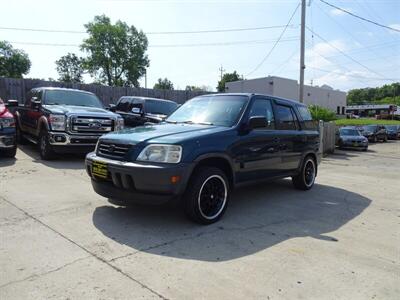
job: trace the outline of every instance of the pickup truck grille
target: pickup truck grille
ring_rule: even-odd
[[[110,142],[100,141],[97,148],[97,155],[101,157],[109,158],[119,160],[124,160],[125,156],[127,153],[133,146],[128,144],[118,144]]]
[[[106,133],[110,132],[114,130],[114,120],[109,118],[91,117],[73,116],[70,120],[70,131],[73,133]]]

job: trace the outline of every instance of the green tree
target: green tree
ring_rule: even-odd
[[[225,92],[226,87],[225,86],[226,83],[240,80],[243,80],[235,70],[233,73],[225,73],[222,78],[218,83],[218,84],[217,88],[218,92]]]
[[[6,41],[0,41],[0,76],[8,77],[13,78],[22,78],[22,75],[26,74],[29,72],[31,65],[28,55],[22,50],[14,49],[11,44]]]
[[[187,91],[191,91],[206,92],[211,91],[211,87],[205,86],[206,85],[198,86],[193,86],[187,85],[185,89]]]
[[[396,97],[400,95],[400,82],[396,82],[398,83],[386,84],[381,87],[371,88],[354,89],[349,91],[347,97],[347,101],[349,105],[370,104],[374,104],[387,103],[387,102],[392,103],[396,102]],[[390,98],[394,99],[390,102]]]
[[[170,90],[174,90],[173,83],[169,80],[167,78],[161,79],[163,78],[159,78],[157,82],[154,86],[153,88],[156,89]]]
[[[58,60],[56,62],[56,68],[59,75],[59,81],[77,83],[81,83],[83,79],[82,80],[82,76],[84,72],[83,63],[83,59],[79,57],[73,53],[68,53],[67,55],[63,56]]]
[[[85,39],[80,48],[89,55],[84,61],[84,65],[91,75],[95,77],[96,81],[107,84],[111,86],[139,86],[138,79],[144,75],[149,64],[149,60],[146,53],[148,45],[148,41],[146,36],[142,31],[138,31],[134,26],[128,26],[125,22],[119,21],[112,25],[109,18],[104,15],[94,17],[94,21],[85,25],[89,38]]]

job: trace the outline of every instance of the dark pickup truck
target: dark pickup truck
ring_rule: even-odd
[[[22,144],[27,140],[39,145],[40,155],[45,160],[53,158],[55,153],[87,153],[93,150],[99,137],[103,134],[122,129],[123,127],[123,119],[118,115],[105,109],[103,105],[96,95],[89,92],[71,89],[44,87],[32,89],[28,94],[24,104],[14,108],[14,112],[17,123],[17,141]]]
[[[134,127],[143,125],[147,123],[159,123],[162,121],[177,109],[178,105],[176,102],[162,99],[145,97],[123,96],[118,101],[116,105],[111,105],[110,110],[119,114],[124,118],[124,122],[126,127]]]
[[[240,185],[262,180],[291,177],[295,187],[302,190],[312,189],[317,172],[317,166],[320,160],[319,147],[319,133],[306,106],[294,101],[256,94],[217,94],[197,97],[185,103],[160,124],[141,126],[102,136],[99,140],[95,151],[86,155],[86,168],[94,189],[99,194],[109,199],[112,203],[124,206],[134,203],[160,204],[180,199],[188,218],[203,224],[209,224],[217,221],[225,211],[233,189]]]

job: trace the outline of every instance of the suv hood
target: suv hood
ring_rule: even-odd
[[[92,116],[109,116],[107,117],[117,116],[116,114],[107,110],[102,108],[88,107],[81,106],[61,105],[43,105],[43,107],[51,113],[68,115],[73,114],[79,114]]]
[[[163,124],[148,125],[125,129],[121,131],[113,132],[102,136],[100,140],[111,140],[117,143],[131,143],[136,144],[141,142],[162,143],[170,143],[172,144],[181,142],[185,140],[223,131],[227,130],[227,127],[213,126],[194,124],[175,124],[161,123]]]

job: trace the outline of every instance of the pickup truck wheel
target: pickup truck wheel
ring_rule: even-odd
[[[49,142],[49,139],[47,131],[43,130],[42,130],[39,137],[39,147],[40,155],[43,160],[50,160],[54,158],[54,153],[52,148]]]
[[[314,184],[317,171],[317,166],[315,161],[311,156],[307,156],[304,160],[299,174],[296,176],[292,177],[292,181],[295,188],[302,190],[308,190],[312,188]]]
[[[193,174],[184,196],[184,206],[186,215],[193,221],[205,225],[217,222],[222,216],[226,210],[230,195],[230,191],[229,182],[224,172],[217,168],[213,167],[202,167]]]

